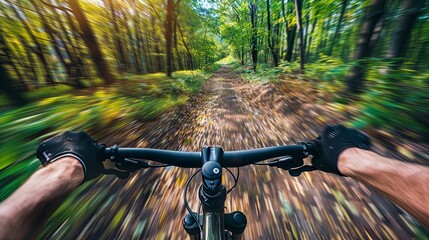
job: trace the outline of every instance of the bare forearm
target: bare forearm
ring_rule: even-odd
[[[429,167],[421,165],[401,162],[383,157],[373,152],[354,148],[348,148],[339,157],[338,167],[343,174],[370,185],[387,196],[393,201],[418,219],[424,224],[429,227],[429,208],[426,206],[429,201]]]
[[[68,194],[82,182],[83,178],[83,172],[81,164],[76,160],[69,157],[65,157],[40,169],[29,178],[30,179],[0,205],[0,235],[0,239],[10,238],[14,239],[35,238],[46,221],[57,208]],[[9,229],[21,229],[18,231],[5,231]]]

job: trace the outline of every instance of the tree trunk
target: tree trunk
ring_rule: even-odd
[[[150,46],[151,36],[150,27],[148,26],[147,25],[145,21],[142,21],[141,23],[142,25],[142,29],[145,31],[141,33],[143,34],[141,35],[146,36],[141,38],[142,40],[142,50],[144,57],[144,61],[146,72],[153,72],[152,65],[152,60],[150,52]]]
[[[142,73],[143,71],[142,67],[143,67],[142,61],[144,53],[143,54],[142,39],[140,28],[140,18],[139,11],[136,0],[133,0],[132,3],[133,8],[136,10],[133,17],[133,26],[135,30],[134,36],[136,43],[136,67],[137,73]]]
[[[304,64],[305,60],[304,56],[305,46],[303,33],[302,20],[301,16],[302,4],[303,0],[295,0],[295,6],[297,23],[299,38],[299,45],[300,65],[300,73],[303,74],[304,74]]]
[[[12,79],[9,75],[5,67],[4,66],[3,62],[0,61],[0,92],[2,89],[12,103],[12,104],[17,106],[21,106],[27,103],[27,101],[21,94],[18,90],[16,90],[12,83]]]
[[[20,20],[26,31],[32,40],[35,45],[35,46],[34,50],[43,66],[45,73],[45,79],[48,84],[53,85],[54,83],[54,79],[51,73],[50,69],[50,65],[48,60],[45,55],[46,50],[44,48],[40,42],[38,41],[26,19],[28,19],[27,17],[23,17],[24,13],[22,10],[20,14],[13,4],[8,0],[8,2],[10,5],[17,18]]]
[[[29,71],[33,73],[34,69],[35,68],[31,65],[35,63],[34,62],[30,62],[26,63],[26,56],[20,56],[18,52],[10,47],[6,46],[4,46],[3,52],[5,55],[6,59],[9,59],[9,61],[17,76],[21,86],[22,90],[26,92],[29,91],[29,87],[27,81],[33,78],[30,75]],[[32,53],[26,51],[25,53],[27,54],[31,54]],[[24,48],[25,50],[25,45]],[[27,64],[30,63],[32,64]]]
[[[297,28],[296,25],[292,26],[289,25],[287,21],[287,14],[288,16],[291,12],[293,10],[288,8],[286,12],[285,5],[285,0],[282,0],[282,13],[286,27],[287,43],[286,53],[284,57],[284,60],[288,62],[291,62],[293,53],[295,40],[296,36],[296,32]]]
[[[280,25],[279,23],[275,23],[275,24],[273,27],[273,32],[275,37],[274,40],[274,54],[275,62],[277,63],[276,66],[279,64],[281,56],[280,50],[281,40],[281,30]],[[280,13],[278,13],[277,18],[278,19],[280,19]]]
[[[419,20],[416,24],[415,28],[417,28],[415,35],[413,37],[413,43],[409,43],[416,47],[414,47],[409,54],[410,58],[415,63],[413,68],[414,70],[418,70],[420,66],[420,59],[418,59],[420,52],[424,51],[424,47],[423,42],[422,44],[424,38],[422,35],[424,32],[424,23],[420,21]]]
[[[31,84],[32,86],[37,88],[39,84],[38,79],[38,75],[35,67],[37,61],[35,60],[33,55],[30,49],[25,48],[26,50],[26,59],[27,63],[25,69],[30,69],[31,73],[31,76],[28,72],[27,74],[31,77]]]
[[[125,48],[127,52],[130,52],[131,58],[129,62],[130,62],[129,67],[134,73],[136,72],[140,72],[139,63],[137,52],[136,41],[133,40],[133,35],[129,23],[127,15],[130,13],[126,12],[124,8],[121,8],[120,10],[122,14],[123,18],[123,26],[125,27],[127,34],[127,36],[129,43],[125,45],[127,46],[128,44],[129,48],[130,49]]]
[[[178,40],[177,27],[178,29],[178,13],[180,12],[179,7],[180,7],[179,3],[180,3],[178,0],[176,10],[174,14],[174,22],[173,27],[174,25],[173,32],[173,43],[175,51],[175,57],[176,61],[177,69],[181,70],[185,69],[183,59],[181,56],[182,55],[179,49]]]
[[[277,41],[278,35],[278,24],[274,25],[274,31],[271,26],[271,17],[270,4],[269,0],[266,0],[267,10],[267,26],[268,36],[267,38],[268,46],[270,50],[273,62],[273,66],[276,67],[278,66],[279,60],[278,45]]]
[[[346,81],[347,84],[346,93],[352,95],[361,93],[363,86],[363,81],[365,74],[366,65],[365,58],[370,57],[373,47],[373,42],[376,41],[381,32],[382,22],[384,17],[386,0],[373,0],[367,11],[366,19],[364,23],[361,28],[357,42],[355,57],[356,62],[350,71]]]
[[[15,72],[18,77],[21,88],[24,92],[29,90],[23,76],[19,70],[17,65],[16,64],[13,60],[12,52],[11,51],[7,45],[4,35],[3,31],[0,27],[0,52],[6,60],[7,61],[1,61],[2,56],[0,55],[0,64],[5,64],[3,65],[9,64],[11,65]],[[9,84],[7,83],[12,80],[7,80],[6,78],[5,83],[6,81],[5,86]]]
[[[173,29],[174,9],[175,7],[174,0],[167,0],[167,7],[166,12],[167,12],[165,28],[166,49],[166,73],[167,77],[171,77],[172,76],[173,66],[173,55],[172,48],[173,38],[172,40],[173,34]]]
[[[267,47],[264,45],[266,36],[264,34],[260,34],[258,37],[257,42],[257,46],[260,47],[258,53],[258,63],[267,63],[268,61],[267,53],[269,54],[268,50],[267,52]],[[258,24],[258,20],[256,26],[264,26],[265,21],[264,18],[264,13],[262,10],[260,13],[260,17],[258,18],[259,22]]]
[[[272,38],[271,20],[271,17],[270,4],[269,0],[266,0],[267,19],[267,30],[268,34],[267,39],[268,46],[272,56],[273,64],[275,67],[276,65],[276,63],[274,63],[274,48]]]
[[[350,32],[343,38],[347,40],[342,46],[341,51],[341,59],[342,59],[346,62],[348,62],[348,58],[349,46],[351,45],[347,43],[352,42],[352,40],[350,40],[351,32]]]
[[[126,58],[123,47],[123,39],[120,37],[122,36],[119,27],[117,17],[116,8],[115,10],[114,0],[108,0],[109,7],[110,9],[111,19],[111,23],[113,26],[113,30],[112,34],[113,36],[113,40],[115,44],[116,55],[118,66],[119,64],[118,70],[122,73],[126,72],[128,67],[127,65]]]
[[[244,44],[242,44],[241,47],[241,65],[244,66]]]
[[[342,0],[342,7],[340,15],[336,28],[334,35],[331,41],[330,47],[328,50],[327,55],[331,57],[335,44],[337,44],[337,43],[336,39],[340,37],[340,32],[343,20],[344,15],[347,7],[348,1],[349,0]]]
[[[144,42],[144,46],[146,49],[145,51],[146,55],[145,59],[147,72],[151,73],[154,72],[153,63],[152,64],[153,59],[151,53],[150,42],[152,38],[150,31],[147,30],[149,28],[146,28],[146,33],[146,37],[143,42]]]
[[[173,70],[178,69],[178,70],[182,70],[184,69],[184,65],[183,64],[181,55],[182,55],[180,51],[179,50],[177,40],[177,33],[178,32],[174,31],[174,35],[173,40],[174,38],[174,43],[175,55],[173,59],[175,59],[176,64]]]
[[[56,7],[51,7],[51,11],[52,11],[60,26],[60,33],[57,33],[58,38],[60,39],[70,59],[70,63],[71,73],[72,74],[71,78],[79,81],[80,78],[89,78],[85,74],[86,67],[81,58],[81,54],[78,48],[74,42],[78,40],[73,41],[71,36],[69,32],[64,25],[64,21],[61,15],[57,11]],[[61,33],[65,35],[65,41],[61,34]],[[72,33],[75,30],[71,29]],[[67,12],[66,15],[70,15]],[[80,82],[76,84],[81,84]],[[51,4],[51,1],[48,2]]]
[[[76,60],[79,67],[79,71],[82,73],[82,77],[87,78],[93,78],[94,76],[89,66],[88,67],[84,60],[87,56],[87,55],[83,50],[82,46],[80,45],[84,45],[84,41],[82,44],[82,38],[80,32],[78,28],[75,24],[73,20],[72,15],[67,11],[66,10],[65,14],[71,33],[75,41],[74,44],[74,48],[73,46],[76,56]]]
[[[152,61],[153,67],[156,73],[157,72],[163,71],[163,65],[164,65],[161,57],[161,53],[159,45],[161,41],[158,37],[155,25],[156,18],[152,15],[151,16],[151,28],[152,34],[151,32],[152,38],[152,42],[154,42],[154,48],[156,56],[155,61],[156,62]]]
[[[81,30],[81,34],[82,38],[86,45],[88,49],[92,59],[97,69],[98,75],[104,82],[108,84],[113,83],[115,79],[103,57],[103,55],[97,41],[96,37],[93,32],[92,28],[91,28],[87,19],[79,4],[78,0],[67,0],[79,24]]]
[[[292,26],[287,32],[287,49],[284,61],[291,62],[292,60],[292,59],[294,48],[296,36],[296,30],[297,30],[296,26]]]
[[[331,16],[324,22],[322,30],[322,34],[319,46],[319,52],[321,49],[323,53],[326,54],[326,52],[327,52],[325,48],[327,44],[329,37],[330,34],[329,33],[330,27],[331,29],[332,16]]]
[[[251,47],[251,53],[252,57],[253,67],[254,72],[256,72],[256,70],[258,59],[257,39],[257,23],[256,4],[249,4],[250,13],[252,28]]]
[[[306,57],[306,54],[308,46],[309,36],[310,19],[310,13],[307,13],[305,21],[305,25],[304,38],[304,44],[305,48],[304,49],[305,63],[309,61],[308,60]],[[311,3],[308,3],[307,8],[309,8],[309,4]]]
[[[192,55],[188,46],[184,38],[183,32],[182,31],[181,26],[182,25],[178,24],[178,28],[181,35],[181,39],[183,44],[184,45],[187,52],[188,58],[188,62],[189,64],[188,69],[193,70],[194,70],[194,61]]]
[[[410,37],[413,26],[424,4],[425,0],[403,0],[402,3],[402,14],[399,20],[398,19],[398,24],[394,33],[392,39],[388,52],[387,57],[392,63],[392,69],[398,69],[401,65],[406,52],[407,47]]]
[[[67,62],[66,58],[56,42],[56,39],[54,35],[54,30],[53,30],[45,17],[45,13],[37,4],[34,0],[30,0],[30,1],[34,8],[36,12],[39,16],[41,20],[42,25],[49,38],[50,38],[53,44],[52,44],[56,54],[58,57],[64,68],[65,69],[70,80],[70,84],[75,88],[83,88],[85,87],[79,80],[77,75],[73,73],[70,62]],[[71,61],[72,58],[70,54],[70,53],[67,49],[66,51],[68,52],[69,56],[68,56]],[[64,47],[66,45],[63,40]]]
[[[308,63],[310,60],[311,46],[313,39],[313,37],[316,26],[318,20],[317,15],[318,15],[318,11],[316,11],[311,28],[311,31],[309,35],[309,39],[308,41],[306,57]]]

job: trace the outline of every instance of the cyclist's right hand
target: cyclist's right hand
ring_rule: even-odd
[[[341,152],[350,147],[355,147],[367,150],[371,145],[370,139],[367,135],[360,131],[348,128],[342,125],[337,125],[333,126],[327,126],[322,132],[321,136],[314,140],[309,142],[316,148],[316,152],[313,156],[312,162],[313,166],[317,169],[325,172],[334,173],[339,175],[344,176],[338,169],[338,158]]]

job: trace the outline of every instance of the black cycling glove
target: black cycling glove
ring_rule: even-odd
[[[103,161],[103,153],[105,146],[98,144],[85,132],[76,132],[66,131],[45,141],[40,144],[37,150],[37,158],[41,161],[42,165],[45,165],[66,156],[70,156],[79,160],[83,167],[84,173],[84,182],[97,177],[103,172],[104,168],[102,161]]]
[[[365,134],[359,131],[353,129],[347,128],[342,125],[337,125],[333,126],[327,126],[323,131],[321,137],[320,136],[316,139],[309,142],[314,145],[316,149],[316,153],[313,156],[312,163],[315,168],[322,171],[326,172],[333,173],[343,176],[343,174],[339,171],[338,166],[338,158],[341,152],[347,148],[354,147],[367,150],[371,145],[369,137]]]

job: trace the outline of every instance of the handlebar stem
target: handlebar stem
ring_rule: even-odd
[[[218,146],[214,147],[204,147],[201,151],[201,160],[203,165],[201,170],[203,183],[199,190],[199,197],[202,204],[203,212],[203,239],[224,239],[224,203],[227,195],[225,186],[222,185],[222,167],[220,163],[223,159],[223,149]]]

